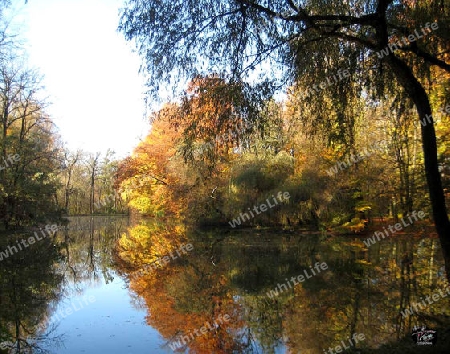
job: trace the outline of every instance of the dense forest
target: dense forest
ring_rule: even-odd
[[[162,3],[158,9],[141,7],[136,0],[123,10],[120,28],[128,38],[136,40],[147,65],[150,91],[156,97],[159,87],[156,80],[172,85],[177,95],[152,114],[150,132],[129,157],[119,161],[110,149],[103,157],[100,153],[73,152],[65,148],[50,117],[45,112],[47,103],[40,96],[40,77],[36,71],[27,67],[22,49],[5,27],[2,31],[1,56],[1,137],[0,204],[2,228],[9,228],[38,222],[50,216],[127,212],[131,208],[141,214],[159,218],[176,217],[195,225],[248,226],[277,225],[348,232],[362,232],[374,218],[392,217],[395,221],[414,212],[424,211],[435,224],[445,251],[448,243],[448,222],[445,200],[449,193],[449,120],[450,106],[448,54],[448,7],[434,2],[392,5],[390,1],[381,1],[370,10],[384,20],[378,24],[361,4],[351,16],[338,14],[353,11],[343,5],[328,6],[326,14],[319,15],[320,4],[314,2],[303,8],[290,2],[268,4],[240,1],[210,7],[211,13],[192,14],[189,7],[201,6],[185,3],[179,16],[162,24],[161,20],[173,5]],[[182,45],[186,41],[201,54],[195,59],[183,52]],[[271,198],[278,204],[264,212],[258,212],[258,205]],[[185,37],[165,38],[177,28]],[[288,193],[289,199],[275,199],[277,193]],[[152,15],[145,23],[140,16],[147,11]],[[183,16],[192,16],[190,25],[183,24]],[[195,36],[201,29],[212,37]],[[151,38],[143,33],[156,28]],[[230,35],[227,41],[220,40],[224,34]],[[172,75],[179,72],[179,79],[174,81]]]
[[[176,96],[152,115],[150,134],[119,167],[117,184],[135,210],[154,217],[175,216],[196,224],[210,224],[251,226],[278,225],[360,233],[372,219],[392,218],[396,221],[413,213],[422,212],[435,223],[445,255],[450,256],[450,228],[446,206],[449,195],[449,123],[450,103],[448,54],[450,7],[448,1],[355,1],[339,3],[312,1],[298,3],[290,1],[225,1],[217,3],[205,0],[198,2],[161,2],[129,1],[123,12],[120,28],[129,40],[134,40],[143,59],[148,79],[150,97],[157,98],[171,86]],[[288,192],[290,196],[266,212],[254,215],[252,209],[280,192]]]
[[[122,7],[117,31],[135,46],[142,60],[141,72],[147,81],[148,132],[129,156],[117,158],[112,145],[105,153],[68,149],[49,113],[40,73],[27,65],[26,50],[0,11],[0,257],[1,304],[0,341],[12,341],[10,347],[40,350],[34,341],[48,338],[55,303],[67,295],[66,284],[74,285],[74,293],[117,283],[104,292],[111,314],[102,316],[91,308],[83,314],[83,326],[72,322],[77,331],[91,320],[95,332],[101,317],[119,327],[140,322],[134,317],[121,321],[112,320],[115,302],[125,287],[137,310],[147,309],[146,321],[174,352],[216,353],[278,352],[281,344],[287,350],[318,352],[365,330],[365,342],[348,351],[366,353],[405,352],[392,350],[391,344],[410,348],[410,333],[416,321],[431,324],[444,335],[438,348],[445,354],[450,340],[448,301],[434,300],[438,290],[450,289],[450,225],[448,211],[450,188],[450,0],[345,0],[215,0],[127,0]],[[53,220],[57,230],[34,248],[16,250],[24,235]],[[290,281],[314,269],[314,279],[292,288]],[[213,332],[195,339],[192,334],[207,322],[216,324]],[[0,0],[0,10],[5,11],[11,3]],[[226,323],[215,323],[219,316],[228,316]],[[128,124],[127,117],[111,124]],[[107,343],[114,340],[108,331]]]
[[[229,227],[228,222],[279,192],[288,192],[291,198],[247,221],[241,226],[278,225],[318,229],[346,225],[354,231],[364,230],[364,221],[370,218],[399,217],[420,209],[430,214],[429,199],[423,191],[426,187],[423,154],[420,147],[420,128],[414,121],[413,107],[405,107],[396,100],[376,103],[368,97],[355,98],[354,106],[359,107],[358,115],[342,126],[331,127],[331,122],[314,122],[314,113],[308,113],[305,100],[298,87],[291,87],[284,100],[269,99],[256,107],[250,88],[232,83],[216,76],[198,77],[191,82],[180,102],[168,104],[153,115],[151,131],[145,140],[135,149],[134,154],[119,165],[118,181],[121,191],[130,199],[130,205],[141,213],[155,217],[183,217],[185,221],[203,224],[222,224]],[[436,127],[445,189],[449,186],[449,171],[444,162],[449,159],[448,142],[449,133],[448,112],[437,113]],[[329,119],[340,119],[330,112]],[[246,111],[251,104],[252,111]]]
[[[403,287],[411,281],[419,289],[417,265],[424,253],[435,249],[427,243],[420,252],[404,246],[404,239],[395,240],[388,256],[380,252],[380,236],[439,237],[448,281],[450,277],[450,226],[447,209],[450,196],[450,74],[449,55],[450,1],[435,1],[258,1],[155,1],[129,0],[122,12],[120,30],[135,44],[143,60],[143,70],[148,77],[149,97],[163,105],[150,116],[151,129],[145,140],[118,167],[116,185],[134,210],[148,218],[119,239],[118,255],[121,263],[139,276],[130,278],[130,287],[144,298],[149,309],[148,322],[164,333],[172,349],[206,352],[252,352],[252,340],[261,344],[264,352],[276,352],[276,338],[287,337],[291,348],[315,347],[304,343],[332,328],[341,333],[356,333],[362,314],[377,313],[376,319],[364,320],[373,329],[380,318],[381,337],[396,330],[397,340],[416,323],[445,323],[447,307],[406,319],[397,312],[409,301]],[[331,267],[338,279],[329,293],[339,297],[322,301],[331,280],[324,274],[322,284],[294,287],[285,298],[279,297],[268,303],[262,292],[268,294],[281,276],[265,282],[272,269],[286,271],[286,281],[300,262],[311,266],[322,258],[316,248],[331,247],[339,259]],[[211,243],[178,264],[193,266],[178,273],[175,266],[152,272],[147,268],[196,238]],[[213,321],[220,312],[237,315],[214,336],[186,344],[178,333],[188,335],[206,319]],[[247,324],[264,322],[274,332],[246,331],[237,329],[242,323],[239,313],[245,301]],[[283,264],[280,253],[298,247],[305,250],[309,231],[316,245]],[[360,308],[377,285],[384,284],[387,274],[396,278],[375,301],[368,301],[367,311]],[[387,325],[377,306],[387,300],[392,307],[395,324]],[[366,352],[408,352],[406,339],[403,344],[381,347]],[[366,267],[383,271],[383,281],[367,279]],[[367,295],[341,286],[349,274],[357,289],[367,288]],[[272,254],[264,247],[275,240],[283,244]],[[311,308],[320,311],[319,322],[311,326]],[[346,246],[350,249],[348,262],[342,251]],[[371,234],[373,243],[358,237]],[[346,242],[337,235],[352,235]],[[240,274],[241,268],[249,271],[246,278]],[[228,253],[226,243],[237,246]],[[391,297],[388,288],[400,290]],[[448,348],[448,331],[442,336]],[[336,269],[345,264],[342,274]]]
[[[122,12],[120,29],[128,39],[136,41],[147,69],[150,97],[158,97],[161,82],[173,88],[175,95],[151,115],[148,135],[128,158],[118,161],[110,149],[105,155],[67,150],[62,142],[41,98],[39,73],[27,67],[23,50],[4,25],[1,44],[1,137],[0,204],[2,227],[6,229],[42,221],[49,216],[128,212],[128,208],[144,215],[157,218],[178,217],[190,224],[234,227],[277,225],[343,232],[362,232],[372,220],[390,217],[395,220],[422,210],[435,224],[446,251],[448,242],[448,220],[445,203],[449,196],[449,120],[450,106],[448,52],[449,5],[444,2],[354,2],[347,4],[328,4],[325,11],[320,1],[301,5],[288,1],[263,2],[241,1],[224,2],[216,6],[205,2],[181,4],[177,15],[167,17],[175,5],[164,2],[155,7],[132,0]],[[265,212],[258,212],[257,206],[269,199],[280,202]],[[279,193],[289,193],[290,199],[272,199]],[[183,51],[186,45],[199,55],[193,56]]]

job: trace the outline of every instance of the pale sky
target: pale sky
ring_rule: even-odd
[[[72,150],[79,148],[89,152],[105,151],[109,148],[117,152],[117,157],[125,157],[149,131],[149,124],[145,117],[145,106],[143,101],[144,81],[138,72],[141,61],[137,54],[132,52],[133,47],[131,43],[127,43],[121,33],[117,32],[119,8],[123,6],[123,0],[28,0],[27,5],[21,0],[16,2],[14,22],[26,44],[29,66],[37,68],[44,78],[45,93],[52,105],[46,110],[52,117],[66,146]]]

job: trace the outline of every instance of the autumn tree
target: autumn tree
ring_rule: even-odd
[[[221,70],[234,78],[255,77],[258,73],[270,79],[279,78],[292,82],[301,77],[309,79],[316,93],[329,87],[325,80],[339,76],[339,70],[349,69],[349,76],[336,80],[331,89],[337,93],[341,116],[352,117],[346,106],[349,98],[356,93],[349,81],[361,82],[359,92],[378,97],[392,94],[396,88],[389,85],[395,80],[415,106],[420,120],[433,116],[427,89],[430,68],[436,68],[440,74],[450,72],[446,50],[449,38],[448,26],[450,5],[448,0],[426,2],[382,0],[339,2],[326,2],[318,1],[300,2],[279,0],[273,1],[234,0],[222,1],[152,1],[134,0],[129,2],[123,11],[120,27],[127,39],[135,40],[148,68],[149,84],[155,94],[162,82],[169,83],[174,76],[189,78],[213,70]],[[438,165],[436,135],[434,125],[428,124],[421,127],[426,176],[435,224],[446,259],[450,259],[450,225]],[[312,95],[311,104],[320,108],[321,100]],[[447,274],[450,274],[450,262],[447,262]]]
[[[152,116],[152,127],[146,138],[134,149],[133,154],[122,161],[118,166],[116,186],[129,201],[129,205],[140,213],[157,217],[164,217],[170,215],[176,215],[183,210],[183,198],[172,198],[173,194],[178,192],[179,188],[183,189],[183,183],[179,182],[183,172],[183,167],[178,164],[182,159],[177,153],[177,141],[181,135],[170,125],[169,119],[176,111],[176,106],[168,104]]]
[[[0,221],[6,229],[43,221],[50,215],[57,216],[59,212],[56,200],[56,191],[58,184],[57,172],[60,166],[58,153],[59,145],[59,138],[56,134],[52,120],[46,112],[47,103],[42,99],[41,88],[41,79],[37,71],[29,68],[23,58],[19,42],[14,33],[10,33],[4,10],[8,7],[11,1],[0,1]]]
[[[262,99],[269,91],[264,85],[253,87],[245,83],[227,80],[216,75],[199,76],[190,81],[187,88],[183,93],[181,102],[172,113],[169,120],[174,128],[180,131],[182,135],[180,151],[186,162],[190,162],[203,170],[205,175],[210,175],[216,172],[217,164],[228,161],[230,157],[235,150],[241,151],[249,146],[250,136],[258,130],[262,131],[264,126],[262,113],[264,106]]]
[[[47,214],[58,212],[55,198],[58,181],[56,176],[59,165],[59,160],[56,136],[53,123],[49,116],[44,111],[45,103],[38,99],[39,79],[35,72],[22,67],[4,63],[0,63],[0,152],[2,161],[0,171],[0,207],[3,223],[6,229],[11,225],[16,226],[38,220]]]

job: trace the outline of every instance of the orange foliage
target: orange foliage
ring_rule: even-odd
[[[138,146],[134,151],[131,157],[126,158],[119,167],[117,182],[121,190],[130,201],[130,206],[136,209],[143,214],[147,214],[153,216],[178,216],[183,208],[183,198],[173,197],[179,188],[179,179],[177,171],[173,166],[173,162],[177,158],[176,154],[177,152],[176,141],[180,138],[180,134],[172,128],[168,120],[169,114],[161,114],[153,121],[151,130],[147,137]],[[161,112],[173,111],[175,109],[173,105],[168,105],[163,108]]]
[[[185,267],[178,266],[171,264],[163,269],[132,281],[131,288],[145,300],[149,314],[147,318],[148,324],[158,330],[160,334],[168,340],[168,344],[178,342],[182,335],[190,339],[186,345],[190,353],[208,354],[212,353],[223,354],[234,352],[241,347],[239,335],[242,331],[244,325],[242,307],[234,302],[231,293],[226,289],[229,285],[224,276],[220,274],[221,269],[209,269],[213,267],[203,258],[190,255],[189,260],[190,265]],[[212,326],[215,321],[218,326],[213,330],[208,330],[205,334],[195,335],[204,325],[208,329],[207,322]],[[228,321],[219,321],[220,316],[224,317],[226,315],[230,316]],[[184,346],[179,350],[184,352]]]

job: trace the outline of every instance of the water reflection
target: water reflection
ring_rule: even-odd
[[[112,254],[116,241],[127,228],[128,218],[77,217],[79,218],[69,218],[70,224],[61,226],[55,235],[41,240],[2,260],[0,264],[0,279],[1,283],[0,300],[0,352],[33,353],[51,351],[64,345],[64,333],[57,328],[61,322],[92,303],[92,298],[83,299],[83,293],[86,289],[102,282],[107,283],[113,281]],[[30,237],[30,233],[6,234],[1,238],[1,251],[21,239]]]
[[[59,272],[66,275],[66,281],[71,283],[77,286],[81,283],[94,283],[99,281],[100,277],[107,283],[113,280],[112,271],[112,256],[116,240],[126,231],[129,223],[128,218],[120,217],[74,217],[69,219],[69,224],[61,229],[59,242],[60,240],[63,246],[64,262],[60,264]]]
[[[1,349],[14,348],[16,352],[30,352],[38,350],[44,342],[58,340],[52,336],[52,331],[48,324],[50,314],[48,304],[52,302],[57,302],[61,297],[60,291],[64,277],[56,272],[54,265],[62,261],[60,249],[57,245],[56,236],[48,237],[8,257],[3,257],[0,266],[0,279],[1,283],[0,290],[0,337]],[[30,237],[31,233],[2,235],[0,249],[2,250],[22,239]]]
[[[432,328],[448,328],[450,312],[449,297],[441,297],[439,301],[428,303],[419,311],[402,316],[410,306],[448,287],[443,270],[443,262],[437,239],[427,237],[413,238],[407,235],[377,243],[368,249],[359,239],[327,237],[320,234],[276,235],[268,231],[246,231],[239,234],[220,236],[213,232],[191,234],[187,237],[194,245],[193,253],[172,262],[163,268],[144,275],[130,277],[130,288],[144,299],[148,311],[147,322],[163,335],[171,349],[196,353],[322,353],[334,350],[377,348],[386,343],[403,343],[399,346],[415,350],[409,337],[414,324],[425,324]],[[151,235],[121,239],[121,245],[126,244],[127,248],[120,248],[121,257],[133,261],[134,269],[126,269],[129,275],[135,274],[144,263],[140,263],[142,259],[152,259],[153,240],[159,239],[157,254],[161,253],[161,237],[173,246],[176,239],[165,229],[143,223],[151,231]],[[270,291],[314,266],[318,262],[326,262],[328,269],[297,285],[284,288],[278,296],[267,296]],[[191,335],[207,323],[212,323],[219,315],[230,315],[230,321],[200,335]],[[442,333],[447,339],[443,342],[448,343],[448,333]],[[385,348],[380,348],[380,353],[387,352]],[[138,252],[145,248],[145,255]],[[430,352],[437,352],[434,346]]]
[[[337,352],[337,347],[350,353],[354,348],[362,353],[418,352],[410,337],[412,327],[417,323],[439,330],[438,345],[446,349],[430,348],[431,353],[447,353],[450,306],[439,241],[427,236],[391,238],[366,248],[359,239],[330,237],[324,234],[293,234],[263,230],[223,232],[211,231],[191,232],[175,222],[158,223],[146,221],[129,224],[128,218],[72,218],[69,226],[57,232],[54,238],[47,238],[0,262],[0,343],[9,342],[16,352],[37,353],[41,347],[52,353],[163,353],[180,352],[201,353],[324,353]],[[326,263],[328,267],[296,284],[291,280],[306,272],[311,275],[311,266]],[[2,249],[25,235],[9,235],[1,238]]]

